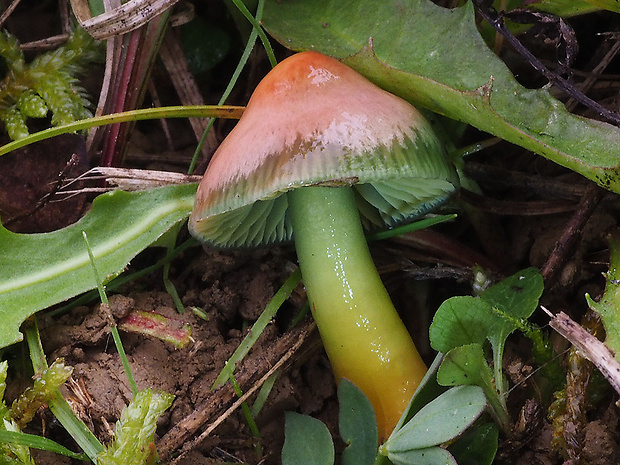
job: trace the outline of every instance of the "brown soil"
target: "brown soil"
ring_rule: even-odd
[[[243,392],[261,387],[262,379],[281,359],[296,355],[281,368],[268,402],[257,418],[263,451],[260,457],[255,453],[259,441],[253,437],[238,408],[231,413],[225,412],[237,399],[229,384],[213,391],[214,381],[245,334],[243,326],[256,319],[286,276],[287,260],[279,251],[268,252],[225,254],[211,251],[203,254],[196,253],[184,275],[192,274],[198,286],[184,289],[184,300],[188,306],[199,306],[207,313],[207,320],[199,318],[190,311],[179,315],[170,296],[162,291],[137,291],[111,295],[109,312],[103,305],[79,307],[58,318],[43,319],[40,324],[44,348],[52,360],[60,356],[75,369],[71,382],[66,385],[65,394],[80,416],[104,443],[110,440],[114,424],[123,408],[131,398],[130,388],[109,333],[110,312],[117,319],[134,310],[154,312],[191,324],[193,341],[181,350],[168,343],[138,334],[122,333],[122,338],[138,388],[153,387],[176,395],[172,408],[160,419],[158,448],[163,460],[184,452],[171,463],[219,463],[223,460],[250,463],[277,463],[283,440],[283,411],[295,410],[334,422],[335,385],[311,321],[307,320],[284,334],[276,321],[269,325],[235,376]],[[194,438],[223,417],[223,422],[204,440],[194,442]],[[297,308],[289,302],[282,310],[280,320],[285,321]],[[42,456],[37,458],[37,464],[56,463],[47,462]]]

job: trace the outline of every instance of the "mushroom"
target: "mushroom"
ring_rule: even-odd
[[[250,247],[294,241],[308,299],[336,379],[348,378],[369,398],[376,413],[381,439],[388,438],[427,369],[392,303],[375,267],[365,237],[365,232],[386,229],[420,216],[441,204],[458,188],[457,175],[429,124],[415,108],[405,101],[379,88],[339,61],[315,52],[302,52],[283,60],[257,86],[240,120],[216,151],[199,186],[189,228],[194,236],[215,247]]]

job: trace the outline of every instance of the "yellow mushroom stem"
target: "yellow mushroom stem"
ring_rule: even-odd
[[[287,193],[299,263],[313,314],[320,332],[323,343],[337,380],[345,378],[354,383],[370,400],[376,413],[381,441],[387,439],[404,411],[411,397],[427,370],[408,332],[395,309],[374,265],[363,231],[352,188],[348,187],[314,187],[300,187]]]

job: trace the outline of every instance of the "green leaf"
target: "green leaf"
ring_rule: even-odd
[[[459,296],[446,300],[437,311],[429,331],[431,344],[434,349],[444,353],[456,347],[473,343],[483,344],[486,339],[490,341],[495,352],[502,352],[506,337],[516,329],[524,326],[526,320],[537,307],[539,298],[543,290],[543,282],[539,271],[534,268],[529,268],[511,276],[485,290],[479,297]]]
[[[542,155],[559,164],[575,171],[611,190],[620,193],[620,180],[617,173],[620,162],[620,153],[609,148],[620,146],[620,129],[611,125],[573,115],[545,89],[527,89],[520,85],[503,62],[489,49],[476,28],[474,9],[470,1],[460,8],[445,9],[427,0],[352,0],[344,3],[339,0],[269,0],[265,6],[263,23],[268,31],[286,47],[298,51],[311,49],[340,59],[385,89],[408,100],[412,103],[457,120],[464,122]]]
[[[447,353],[437,373],[437,379],[440,385],[448,386],[467,385],[474,385],[482,387],[486,391],[495,391],[493,380],[493,373],[488,364],[484,355],[482,346],[478,343],[473,343],[454,348]]]
[[[462,378],[472,380],[476,379],[482,382],[481,386],[490,395],[489,399],[498,418],[503,427],[508,428],[508,420],[505,399],[506,392],[502,370],[503,351],[507,337],[517,328],[526,329],[526,320],[538,306],[538,300],[543,290],[543,282],[539,271],[534,268],[529,268],[507,278],[482,292],[479,298],[467,297],[456,297],[449,299],[442,304],[436,313],[429,331],[431,345],[434,349],[445,353],[455,348],[472,344],[483,345],[487,339],[493,348],[493,353],[495,389],[490,389],[485,374],[479,371],[481,365],[480,354],[481,348],[475,351],[470,348],[454,354],[459,363],[458,367],[451,366],[450,376],[441,379],[448,380],[460,369]],[[447,364],[456,365],[451,356]]]
[[[318,420],[311,417],[293,412],[286,412],[285,417],[285,440],[282,452],[282,465],[333,465],[335,456],[333,443],[330,434],[325,424]]]
[[[604,9],[618,13],[620,13],[620,6],[616,0],[585,0],[590,4],[597,8]]]
[[[429,330],[429,335],[432,348],[439,352],[446,353],[456,347],[472,343],[484,344],[489,334],[489,316],[492,312],[488,303],[480,299],[469,296],[457,296],[444,301],[437,310]]]
[[[79,460],[88,460],[84,453],[79,454],[70,450],[50,439],[41,436],[14,431],[6,431],[0,430],[0,443],[9,444],[31,448],[35,448],[52,452],[70,457]],[[2,463],[1,458],[0,463]]]
[[[474,343],[454,348],[447,353],[437,373],[437,380],[439,384],[446,386],[469,385],[481,386],[500,424],[509,424],[509,420],[504,406],[504,402],[497,390],[494,381],[494,374],[488,364],[484,355],[482,346],[478,343]]]
[[[598,313],[602,321],[605,331],[605,343],[615,354],[615,359],[620,360],[620,232],[614,231],[609,237],[610,258],[609,271],[605,274],[606,280],[605,289],[604,293],[599,302],[594,301],[587,293],[585,297],[590,309]]]
[[[24,443],[25,438],[15,421],[3,419],[0,428],[0,465],[36,465],[30,454],[29,445]]]
[[[522,325],[522,320],[529,318],[537,306],[540,297],[544,289],[543,279],[538,269],[534,268],[528,268],[509,277],[504,279],[499,283],[486,289],[480,296],[481,299],[491,305],[493,308],[500,309],[499,318],[495,324],[494,330],[510,333]]]
[[[494,459],[497,452],[498,446],[499,430],[494,423],[486,423],[477,428],[468,431],[453,444],[449,446],[449,451],[454,455],[459,465],[492,465]]]
[[[98,270],[106,282],[119,274],[132,259],[175,224],[187,218],[193,207],[196,184],[187,184],[131,193],[116,191],[99,196],[93,203],[92,210],[78,222],[61,230],[42,234],[16,234],[0,227],[0,319],[4,322],[0,328],[0,348],[21,340],[19,328],[24,320],[35,312],[94,288],[97,285],[82,236],[82,230],[87,232]]]
[[[372,405],[367,397],[349,380],[342,379],[338,389],[339,411],[339,424],[340,434],[347,446],[342,455],[341,461],[342,465],[372,465],[377,454],[378,444],[378,430],[376,418]]]
[[[590,13],[599,10],[607,10],[620,13],[620,5],[617,0],[539,0],[529,4],[528,7],[537,10],[548,12],[563,18],[583,14]]]
[[[525,320],[530,317],[536,308],[544,287],[543,279],[538,269],[534,268],[528,268],[505,279],[499,283],[487,289],[480,295],[480,299],[489,304],[495,317],[489,319],[489,330],[488,339],[493,347],[495,362],[501,364],[504,345],[507,338],[514,330],[525,326]]]
[[[488,403],[482,389],[477,386],[459,386],[450,389],[421,409],[418,413],[384,444],[385,449],[390,453],[401,452],[416,449],[422,449],[441,444],[455,438],[464,432],[481,414]]]
[[[388,454],[389,460],[395,465],[457,465],[457,463],[453,456],[445,449],[438,447],[431,447],[424,449],[418,449],[395,452]]]

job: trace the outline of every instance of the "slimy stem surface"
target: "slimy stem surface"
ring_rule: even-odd
[[[312,311],[337,380],[347,378],[362,390],[372,403],[378,420],[380,439],[385,440],[389,436],[426,371],[426,366],[420,357],[408,332],[397,313],[374,265],[362,228],[353,193],[350,187],[313,187],[300,188],[288,193],[295,243],[304,284],[306,288]]]

